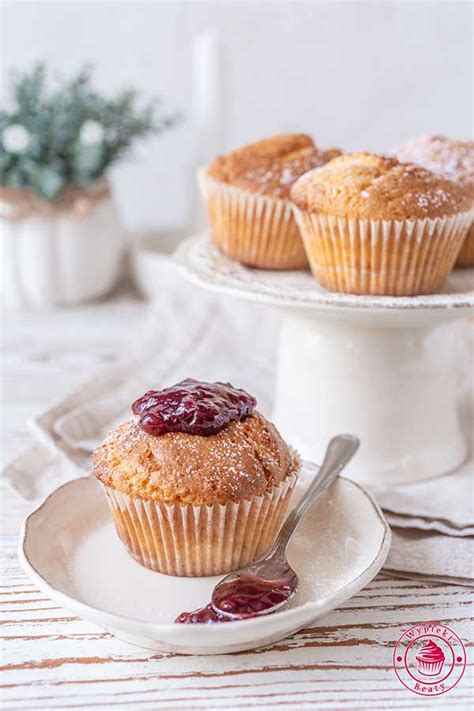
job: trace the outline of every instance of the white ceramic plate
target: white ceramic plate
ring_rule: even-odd
[[[302,628],[348,599],[364,587],[380,570],[388,554],[391,536],[389,527],[371,496],[351,480],[341,478],[315,505],[300,526],[289,547],[289,559],[300,578],[299,590],[283,611],[255,619],[212,625],[172,624],[180,611],[194,609],[208,602],[212,588],[220,577],[196,578],[180,578],[161,575],[143,568],[130,557],[116,535],[105,497],[93,477],[75,480],[55,490],[24,522],[19,547],[20,558],[28,575],[40,589],[61,605],[127,641],[153,650],[200,654],[215,654],[241,651],[276,642]],[[301,495],[316,470],[315,465],[305,464],[294,494],[295,498]]]

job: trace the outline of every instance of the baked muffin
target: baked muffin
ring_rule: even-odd
[[[474,141],[466,140],[452,140],[442,136],[414,138],[398,150],[397,157],[401,162],[410,162],[421,166],[437,174],[460,183],[466,188],[474,205]],[[469,267],[474,266],[474,222],[473,222],[464,242],[456,262],[455,267]]]
[[[243,391],[221,383],[201,383],[188,379],[162,391],[149,391],[132,405],[133,416],[111,432],[93,456],[94,473],[105,490],[119,536],[132,556],[144,566],[163,573],[182,576],[203,576],[224,573],[247,564],[259,556],[270,546],[279,530],[299,469],[299,458],[285,444],[275,427],[255,410],[256,400]]]
[[[224,254],[246,265],[267,269],[298,269],[307,267],[307,260],[289,200],[289,192],[292,185],[301,175],[341,153],[336,149],[320,150],[309,136],[301,134],[288,134],[262,140],[217,158],[199,173],[199,183],[207,211],[213,241]]]
[[[291,191],[295,214],[314,276],[329,290],[355,294],[406,295],[426,294],[438,291],[451,271],[472,220],[471,200],[465,188],[418,166],[400,163],[395,158],[369,153],[350,153],[334,159],[322,167],[305,174],[296,182]]]

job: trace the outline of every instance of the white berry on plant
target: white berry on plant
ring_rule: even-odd
[[[28,147],[30,140],[30,134],[25,127],[20,124],[12,124],[3,129],[1,140],[5,150],[15,154],[23,153]]]
[[[81,143],[84,145],[95,145],[99,143],[103,140],[104,136],[104,129],[102,125],[97,121],[91,120],[86,120],[82,126],[80,130],[79,138]]]

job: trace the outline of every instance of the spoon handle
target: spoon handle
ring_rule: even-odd
[[[340,473],[356,452],[359,446],[359,439],[352,435],[343,434],[335,437],[330,441],[325,454],[324,461],[305,494],[286,519],[273,546],[271,555],[280,553],[285,550],[291,537],[302,518],[318,497],[333,483]]]

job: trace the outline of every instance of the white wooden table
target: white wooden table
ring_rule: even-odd
[[[244,708],[277,709],[283,706],[293,709],[415,708],[472,708],[474,699],[472,671],[473,624],[473,597],[471,589],[441,584],[427,584],[408,579],[393,579],[383,573],[356,597],[312,626],[269,648],[227,656],[192,657],[173,654],[153,654],[120,641],[48,600],[22,573],[16,554],[19,526],[30,506],[4,488],[2,492],[2,558],[1,629],[3,644],[1,684],[3,709],[185,709]],[[145,305],[131,297],[124,297],[86,308],[41,314],[7,314],[4,319],[3,398],[3,454],[6,461],[20,451],[31,441],[24,420],[43,409],[48,402],[59,398],[101,366],[111,362],[139,331],[145,315]],[[468,667],[459,685],[445,696],[423,699],[402,687],[392,668],[393,646],[402,632],[412,625],[425,621],[438,621],[452,627],[467,645]]]

